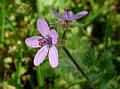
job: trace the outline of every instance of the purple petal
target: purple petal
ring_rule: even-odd
[[[39,42],[38,40],[43,38],[39,36],[35,36],[25,39],[25,41],[26,45],[33,48],[37,48],[40,47]]]
[[[57,30],[51,29],[50,34],[49,34],[52,39],[52,43],[55,44],[57,43],[58,35],[59,34],[55,31]]]
[[[48,52],[49,47],[46,45],[40,49],[37,53],[34,58],[34,65],[37,66],[42,63],[46,56]]]
[[[55,46],[53,44],[51,48],[50,46],[49,55],[49,60],[50,64],[52,67],[53,68],[57,67],[58,63],[58,52]]]
[[[74,15],[70,18],[70,20],[74,20],[79,19],[83,17],[89,13],[87,11],[83,11],[81,12],[80,12]]]
[[[73,16],[73,12],[71,10],[68,15],[69,18]]]
[[[62,16],[61,16],[53,9],[51,9],[52,14],[56,17],[58,18],[62,18]]]
[[[46,35],[47,37],[50,31],[49,27],[47,23],[44,19],[41,18],[37,20],[37,23],[38,29],[42,36],[46,37]]]
[[[67,9],[65,9],[63,16],[63,20],[69,20],[69,18],[73,16],[73,12],[71,10]]]

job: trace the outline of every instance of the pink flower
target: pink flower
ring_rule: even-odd
[[[73,16],[73,12],[69,9],[65,9],[63,15],[59,15],[54,9],[51,9],[53,15],[60,19],[64,22],[64,24],[69,22],[73,20],[79,19],[87,15],[89,13],[86,11],[82,11],[74,15]]]
[[[58,63],[58,52],[56,47],[55,46],[57,42],[58,37],[58,33],[55,31],[57,30],[51,29],[51,31],[48,25],[44,19],[41,18],[37,20],[38,31],[39,31],[42,36],[34,36],[26,39],[25,42],[27,46],[34,48],[42,47],[37,53],[34,58],[34,65],[37,66],[42,63],[46,56],[49,50],[49,61],[52,68],[53,68],[57,67]]]

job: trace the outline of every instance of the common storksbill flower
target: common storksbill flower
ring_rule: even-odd
[[[88,11],[84,11],[78,12],[78,13],[74,15],[72,11],[69,9],[64,9],[64,13],[61,15],[60,15],[53,9],[51,9],[51,11],[53,15],[61,20],[62,24],[65,24],[71,22],[73,20],[79,19],[87,15],[88,13]]]
[[[47,23],[44,19],[41,18],[37,20],[37,24],[38,30],[42,36],[34,36],[26,39],[25,41],[26,45],[33,48],[37,48],[42,47],[37,53],[34,58],[34,61],[33,62],[35,66],[37,66],[42,63],[46,56],[49,50],[49,61],[52,68],[53,68],[57,67],[58,63],[58,52],[56,47],[55,46],[57,42],[58,36],[58,32],[57,34],[56,30],[52,29],[50,29]]]

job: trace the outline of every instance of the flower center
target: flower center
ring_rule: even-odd
[[[45,40],[46,39],[42,38],[37,41],[39,41],[39,45],[42,46],[46,45]]]
[[[51,46],[52,46],[52,41],[51,37],[48,36],[47,38],[42,38],[37,41],[39,41],[39,45],[42,46],[46,45]]]
[[[46,39],[46,45],[51,46],[52,46],[52,38],[48,36]]]

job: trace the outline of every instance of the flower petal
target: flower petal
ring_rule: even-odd
[[[55,10],[51,8],[51,11],[54,16],[58,18],[62,18],[63,17],[59,15]]]
[[[74,15],[70,18],[70,20],[74,20],[79,19],[83,17],[89,13],[87,11],[83,11],[81,12],[80,12]]]
[[[40,47],[39,43],[39,39],[42,39],[42,37],[38,36],[34,36],[26,39],[25,40],[26,45],[33,48],[37,48]]]
[[[58,53],[57,49],[53,44],[51,48],[50,46],[49,55],[49,61],[52,68],[53,68],[57,67],[58,63]]]
[[[58,34],[55,29],[51,29],[50,34],[49,34],[52,39],[52,43],[55,44],[57,43],[58,35]]]
[[[48,52],[49,47],[46,45],[40,49],[37,53],[34,58],[34,65],[37,66],[42,63],[46,56]]]
[[[42,18],[41,18],[37,20],[38,31],[40,32],[43,37],[49,36],[48,35],[50,31],[49,27],[46,21]]]
[[[73,12],[71,10],[67,9],[65,9],[64,13],[62,17],[64,17],[61,19],[65,20],[69,20],[69,18],[73,16]]]

